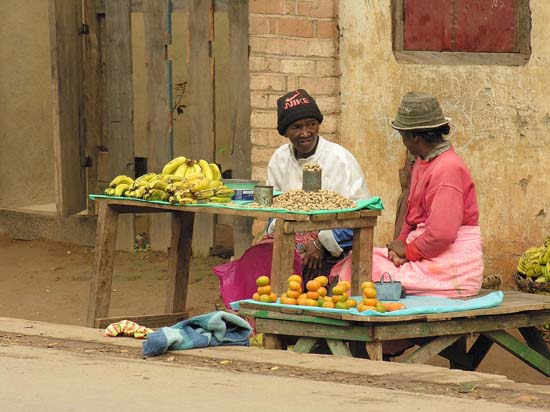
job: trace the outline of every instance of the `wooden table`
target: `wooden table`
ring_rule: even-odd
[[[382,345],[384,341],[408,339],[421,347],[408,355],[401,361],[407,363],[424,363],[438,354],[450,360],[451,367],[467,370],[476,370],[494,342],[546,376],[550,376],[550,349],[535,326],[550,323],[550,296],[523,293],[512,291],[506,291],[501,305],[495,308],[435,314],[383,317],[328,313],[319,311],[277,307],[267,304],[242,303],[239,314],[254,317],[257,332],[278,336],[274,348],[286,349],[286,343],[294,343],[294,352],[312,352],[321,340],[325,340],[331,352],[336,355],[352,356],[359,346],[373,360],[383,360]],[[509,329],[518,329],[525,340],[525,344],[509,333]],[[470,348],[466,349],[466,337],[473,334],[478,337]]]
[[[311,215],[261,211],[251,208],[232,209],[219,207],[180,206],[120,199],[96,198],[98,205],[98,220],[87,321],[88,326],[102,328],[113,322],[123,319],[133,320],[151,328],[174,323],[187,317],[186,308],[194,219],[196,213],[217,214],[263,218],[273,217],[277,218],[274,237],[271,283],[273,291],[278,294],[284,291],[287,277],[293,273],[294,245],[294,232],[341,228],[354,229],[353,241],[354,249],[352,267],[352,289],[355,294],[360,294],[359,286],[362,281],[370,280],[372,261],[373,233],[380,211],[369,210],[315,215]],[[119,213],[167,213],[172,213],[172,226],[171,243],[168,261],[168,280],[166,288],[165,314],[152,315],[148,314],[142,316],[108,317],[111,295],[115,245],[117,233],[118,219]]]

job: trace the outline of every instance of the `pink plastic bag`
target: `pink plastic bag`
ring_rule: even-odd
[[[214,267],[213,272],[218,276],[220,284],[220,294],[226,307],[230,309],[230,303],[236,301],[246,299],[250,299],[257,289],[256,280],[259,276],[265,275],[269,277],[271,272],[272,254],[273,247],[272,242],[265,242],[253,246],[246,251],[239,259]],[[295,251],[294,258],[294,274],[301,274],[301,260],[299,254]]]

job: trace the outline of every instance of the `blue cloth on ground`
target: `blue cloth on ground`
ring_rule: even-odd
[[[199,348],[211,346],[249,346],[249,336],[252,330],[247,321],[234,314],[222,311],[217,311],[191,318],[180,322],[172,326],[159,329],[149,335],[143,346],[143,354],[146,356],[154,356],[162,354],[169,350],[179,350]]]
[[[297,308],[306,311],[311,311],[371,316],[382,316],[386,317],[453,312],[490,308],[500,305],[503,299],[503,291],[495,291],[483,296],[461,299],[453,299],[441,297],[429,296],[409,296],[398,301],[404,304],[406,308],[401,310],[383,313],[372,310],[360,312],[354,307],[348,310],[292,305],[285,305],[278,303],[262,303],[249,299],[231,303],[232,310],[239,310],[240,304],[242,302],[288,308]],[[360,301],[362,297],[355,296],[354,299]]]

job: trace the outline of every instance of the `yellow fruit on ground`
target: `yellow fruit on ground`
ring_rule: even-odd
[[[357,305],[357,301],[353,299],[348,299],[344,302],[348,308],[356,307]]]
[[[302,282],[302,280],[301,276],[294,274],[287,279],[288,282],[293,281],[299,282],[301,284]]]
[[[272,290],[270,285],[268,285],[266,286],[259,287],[258,286],[257,291],[260,295],[267,295],[271,294]]]
[[[258,293],[254,293],[252,298],[254,299],[252,300],[259,301],[260,301],[260,295]]]
[[[375,286],[373,282],[369,281],[366,281],[361,283],[360,288],[362,290],[366,288],[375,288]]]
[[[341,295],[346,291],[344,287],[345,286],[340,285],[336,285],[336,286],[332,288],[332,294],[335,295]]]
[[[314,280],[309,280],[306,285],[306,289],[309,291],[317,291],[321,286],[321,285],[318,281]]]
[[[289,281],[288,284],[290,286],[288,286],[290,290],[296,290],[294,291],[301,290],[301,282],[293,281]]]
[[[300,295],[301,291],[291,290],[287,290],[286,296],[289,298],[297,299]]]
[[[322,275],[321,276],[317,276],[314,280],[319,282],[321,285],[322,286],[326,286],[328,283],[328,278],[326,276]]]
[[[318,303],[317,300],[313,299],[306,299],[306,306],[318,307]]]
[[[377,296],[377,292],[376,289],[372,288],[366,288],[364,289],[363,290],[363,294],[364,298],[374,298]]]
[[[327,308],[334,308],[335,306],[336,305],[332,302],[325,301],[324,303],[323,301],[322,307]]]
[[[320,287],[317,291],[319,295],[319,296],[323,297],[327,295],[327,290],[324,286]]]
[[[269,285],[270,281],[270,278],[266,276],[261,276],[257,278],[256,281],[257,286],[261,287]]]
[[[335,304],[335,308],[338,309],[349,309],[345,302],[338,302]]]

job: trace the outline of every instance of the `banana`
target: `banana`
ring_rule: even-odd
[[[230,198],[234,196],[235,192],[234,190],[229,188],[225,186],[221,186],[216,189],[215,190],[215,196],[220,197],[228,197]]]
[[[219,180],[213,180],[211,181],[210,182],[210,189],[215,189],[223,185],[223,182]]]
[[[193,193],[203,190],[209,189],[209,186],[210,182],[205,178],[201,179],[197,179],[191,182],[189,182],[189,188]]]
[[[130,185],[126,183],[122,183],[118,185],[117,185],[115,189],[114,190],[114,195],[119,197],[122,196],[129,190],[130,186]]]
[[[129,186],[133,184],[134,180],[131,178],[125,175],[120,175],[116,177],[110,182],[109,187],[114,188],[121,184],[126,184]]]
[[[535,280],[535,282],[540,283],[545,283],[547,282],[547,278],[546,280],[545,276],[540,275],[542,276],[537,277]]]
[[[185,163],[181,165],[178,168],[173,174],[179,176],[183,178],[186,174],[188,169],[188,165]]]
[[[135,179],[134,184],[139,184],[146,183],[158,175],[155,173],[147,173]]]
[[[214,203],[228,203],[232,201],[233,200],[229,197],[224,197],[212,196],[214,197],[210,197],[209,200]]]
[[[171,183],[178,182],[183,180],[183,177],[174,174],[164,175],[164,180],[169,183]]]
[[[188,198],[193,198],[193,194],[189,189],[185,189],[183,190],[178,190],[174,192],[174,195],[176,195],[181,198],[187,197]]]
[[[105,189],[104,194],[110,196],[114,196],[115,192],[115,190],[116,189],[108,187],[110,188]]]
[[[147,193],[144,197],[145,200],[154,201],[163,200],[167,200],[169,196],[168,193],[167,193],[162,190],[158,189],[151,189],[148,194]]]
[[[147,191],[147,188],[144,186],[142,186],[135,189],[133,198],[134,197],[137,198],[144,198],[145,195]]]
[[[210,198],[213,196],[214,196],[214,191],[211,189],[203,189],[205,190],[200,190],[195,192],[194,194],[194,198],[200,200],[202,200]]]
[[[213,180],[222,180],[222,175],[220,170],[217,164],[213,163],[210,163],[209,166],[213,173]]]
[[[174,173],[181,165],[187,161],[187,158],[183,156],[179,156],[171,160],[163,167],[162,172],[163,175],[169,175]]]
[[[164,180],[156,179],[150,182],[149,181],[148,188],[151,189],[158,189],[164,191],[165,191],[169,183]]]
[[[196,162],[195,162],[192,167],[193,167],[194,172],[198,174],[203,174],[201,166]]]
[[[168,185],[165,190],[168,192],[173,193],[179,190],[185,190],[189,191],[189,184],[186,182],[182,181],[180,182],[175,182]]]
[[[204,176],[210,181],[214,180],[214,175],[210,167],[209,163],[205,160],[201,159],[202,160],[199,160],[198,164]]]
[[[542,253],[539,259],[539,263],[542,265],[546,265],[550,260],[550,246],[548,246],[543,254]]]
[[[188,197],[180,196],[180,193],[178,192],[177,191],[174,195],[174,197],[177,203],[185,205],[186,204],[190,204],[195,203],[194,199]]]

